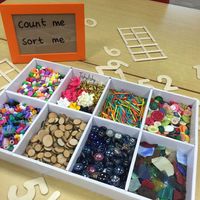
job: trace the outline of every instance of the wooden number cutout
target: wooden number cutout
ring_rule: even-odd
[[[128,67],[128,64],[120,60],[110,60],[107,62],[107,66],[98,66],[97,65],[96,70],[99,74],[104,75],[104,74],[103,70],[107,70],[110,71],[108,70],[114,71],[119,69],[121,65],[126,66],[124,67]]]
[[[38,185],[41,193],[42,194],[44,195],[48,193],[48,188],[45,181],[43,177],[41,177],[27,181],[23,184],[26,189],[27,189],[27,193],[24,196],[20,197],[17,196],[18,187],[15,185],[14,185],[9,188],[8,195],[8,199],[11,200],[33,200],[36,194],[35,187],[37,185]]]
[[[122,80],[126,80],[125,76],[122,70],[120,69],[118,69],[114,72],[119,75]]]
[[[61,195],[59,191],[55,191],[48,199],[49,200],[57,200],[60,196]]]
[[[200,79],[200,65],[196,65],[198,66],[193,66],[193,68],[197,70],[197,78]]]
[[[153,88],[154,88],[154,86],[150,84],[144,84],[150,82],[150,80],[148,79],[140,79],[142,80],[138,80],[138,84],[147,86]]]
[[[89,18],[85,18],[85,25],[89,27],[95,27],[97,25],[97,21],[95,19]]]
[[[106,46],[104,46],[104,49],[107,54],[111,56],[116,57],[120,55],[121,53],[119,49],[114,48],[110,49]]]
[[[166,84],[164,88],[164,90],[169,91],[179,90],[178,89],[178,87],[172,86],[171,87],[172,81],[171,77],[170,77],[166,75],[160,75],[157,77],[157,81],[161,83],[164,81],[162,80],[166,80]]]

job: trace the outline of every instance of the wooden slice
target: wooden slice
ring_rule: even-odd
[[[31,157],[35,156],[35,150],[33,149],[29,149],[28,152],[28,156]]]
[[[53,155],[50,160],[51,160],[51,163],[55,164],[57,161],[57,159],[55,155]]]
[[[60,168],[62,167],[62,165],[58,163],[55,163],[53,166]]]
[[[57,162],[62,165],[65,163],[66,163],[67,160],[66,159],[63,155],[64,154],[58,154],[57,157]]]
[[[71,133],[72,136],[76,136],[77,133],[78,135],[78,131],[76,130]]]
[[[80,129],[83,131],[85,129],[86,125],[86,123],[82,122],[80,126]]]
[[[75,137],[77,140],[81,140],[80,139],[82,135],[82,132],[78,132]]]
[[[44,136],[49,134],[49,131],[47,130],[41,129],[38,133],[39,140],[42,141]]]
[[[74,125],[78,125],[81,124],[82,121],[79,119],[74,119],[73,123]]]
[[[42,141],[44,146],[47,147],[48,147],[52,146],[53,142],[53,139],[51,135],[46,135],[44,136]]]
[[[54,123],[56,118],[49,118],[48,123],[50,124]]]
[[[43,159],[42,160],[47,163],[51,163],[51,162],[50,158],[43,157]]]
[[[65,121],[64,117],[60,117],[59,122],[60,125],[62,125],[66,122]]]
[[[57,140],[57,144],[62,147],[66,145],[65,144],[61,138],[60,138],[58,139]]]
[[[57,118],[57,114],[53,112],[51,112],[48,114],[48,118]]]
[[[42,152],[41,152],[37,154],[37,158],[40,159],[42,159],[44,157],[44,153]]]
[[[34,148],[36,152],[40,152],[42,148],[42,145],[38,144],[37,143],[34,147]]]
[[[53,132],[57,130],[58,130],[58,126],[56,125],[51,125],[49,129],[52,133]]]
[[[44,155],[44,157],[49,158],[53,155],[52,154],[51,152],[45,152]]]
[[[34,143],[38,141],[39,140],[39,136],[38,135],[34,135],[31,140],[31,143]]]
[[[64,134],[63,131],[59,130],[56,130],[54,133],[55,137],[59,138],[63,137]]]
[[[65,132],[65,125],[59,125],[59,129],[64,132]]]
[[[69,140],[69,144],[74,147],[75,146],[78,144],[78,140],[77,140],[73,138]]]
[[[73,126],[72,124],[67,124],[65,127],[65,128],[67,131],[72,130]]]
[[[64,157],[69,158],[70,156],[70,152],[67,150],[66,149],[63,153]]]
[[[55,147],[55,149],[54,149],[57,153],[61,153],[64,152],[64,148],[62,147]]]
[[[65,131],[64,136],[67,140],[68,139],[70,135],[70,132],[69,131]]]

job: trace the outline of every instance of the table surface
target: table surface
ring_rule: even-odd
[[[94,18],[97,22],[97,27],[86,27],[86,45],[87,53],[85,62],[62,62],[62,63],[91,71],[95,71],[95,66],[101,65],[106,65],[107,61],[113,59],[118,59],[127,63],[130,67],[120,67],[124,72],[126,79],[133,82],[136,82],[141,79],[147,79],[151,80],[150,84],[157,88],[163,89],[166,84],[157,82],[157,75],[169,75],[173,80],[172,84],[180,89],[174,92],[177,93],[200,99],[200,80],[197,79],[196,72],[193,66],[200,64],[200,58],[199,54],[200,50],[200,28],[199,24],[200,20],[200,10],[196,10],[192,9],[145,0],[129,0],[125,1],[116,0],[111,1],[101,0],[92,0],[90,1],[85,1],[85,16],[89,18]],[[130,27],[132,26],[146,26],[150,32],[154,37],[161,48],[168,57],[168,59],[164,60],[141,62],[134,62],[131,57],[117,30],[118,27]],[[36,173],[0,160],[0,176],[2,181],[0,183],[0,192],[2,200],[7,199],[8,188],[14,184],[19,185],[19,194],[24,194],[25,190],[22,186],[25,181],[40,176]],[[54,191],[58,190],[62,193],[60,199],[84,200],[85,199],[106,200],[107,198],[70,184],[45,176],[49,189],[49,197]],[[11,60],[2,22],[0,18],[0,37],[6,40],[0,40],[0,60],[7,58]],[[111,57],[105,53],[103,46],[120,49],[121,53],[120,57]],[[41,0],[8,0],[3,3],[39,3]],[[197,188],[200,188],[200,168],[199,170],[200,162],[198,158],[197,177]],[[118,75],[111,71],[107,71],[105,74],[110,76],[117,77]],[[37,188],[37,199],[46,199],[48,198],[40,195]],[[196,199],[200,199],[200,191],[196,190]],[[21,70],[24,68],[25,64],[20,64],[16,66]],[[43,2],[57,2],[56,0],[43,0]],[[61,0],[59,2],[68,2],[65,0]]]

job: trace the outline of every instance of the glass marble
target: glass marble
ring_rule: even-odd
[[[108,184],[121,188],[125,189],[126,180],[128,175],[129,169],[134,151],[137,140],[129,135],[121,133],[108,129],[104,126],[99,127],[97,126],[92,126],[90,133],[84,147],[83,147],[82,151],[73,168],[73,172],[80,175],[91,178],[95,180],[103,183]]]

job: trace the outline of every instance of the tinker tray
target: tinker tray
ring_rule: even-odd
[[[3,92],[0,97],[0,141],[1,145],[0,152],[0,159],[10,162],[82,187],[109,197],[113,199],[124,200],[146,200],[150,199],[161,200],[195,200],[197,158],[198,138],[198,123],[199,101],[196,99],[151,88],[67,66],[34,58]],[[80,82],[77,77],[85,77],[102,86],[91,109],[85,109],[84,104],[79,106],[80,99],[70,106],[56,104],[65,90],[71,88],[69,84],[72,77],[76,77],[76,84]],[[54,71],[51,85],[48,85],[45,78],[40,86],[35,83],[33,88],[30,83],[25,83],[31,71],[31,80],[35,80],[32,72],[43,69],[45,73],[45,68]],[[24,117],[19,112],[23,105],[31,106],[39,111],[28,126],[19,125],[20,117]],[[94,90],[80,91],[78,86],[75,92],[86,95],[80,100],[84,101],[88,95],[93,102],[93,94],[88,93]],[[66,105],[70,105],[69,99],[65,99]],[[24,90],[19,94],[19,88]],[[30,93],[27,87],[32,88]],[[62,98],[70,96],[65,94]],[[28,115],[25,108],[24,114]],[[21,104],[17,107],[17,102]],[[37,87],[40,91],[38,94]],[[46,94],[50,91],[50,95]]]

